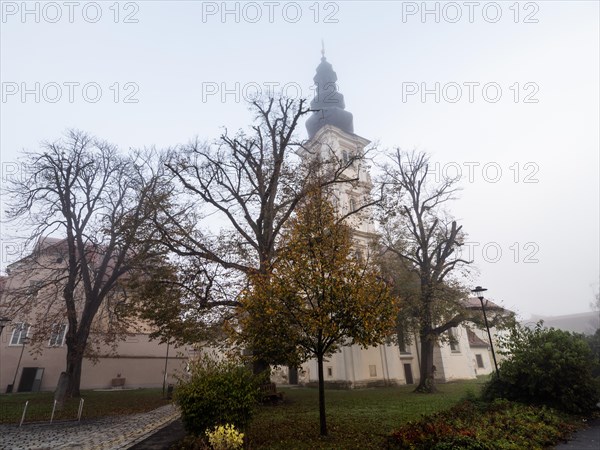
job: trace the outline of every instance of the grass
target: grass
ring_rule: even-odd
[[[134,390],[94,391],[82,391],[81,395],[84,400],[82,419],[131,414],[149,411],[166,404],[171,401],[162,398],[162,389],[138,389]],[[49,421],[51,416],[54,398],[53,392],[41,392],[37,393],[20,393],[0,395],[0,423],[19,423],[25,402],[29,401],[25,422]],[[68,401],[63,410],[55,413],[54,420],[76,420],[79,406],[79,398]]]
[[[472,380],[438,385],[440,393],[432,394],[419,394],[413,393],[414,386],[401,386],[397,387],[348,390],[326,390],[326,406],[329,436],[325,438],[319,437],[318,393],[316,389],[306,388],[283,388],[285,402],[281,405],[260,407],[246,432],[246,438],[251,448],[280,449],[357,449],[382,448],[386,436],[406,421],[419,419],[422,414],[428,414],[449,408],[465,397],[469,392],[478,393],[483,380]]]

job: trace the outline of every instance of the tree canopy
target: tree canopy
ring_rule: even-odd
[[[297,365],[313,357],[317,359],[319,378],[321,434],[327,434],[324,399],[323,360],[339,349],[341,345],[358,344],[365,347],[383,343],[392,331],[397,311],[394,299],[389,294],[388,288],[369,259],[362,258],[352,250],[352,231],[345,225],[337,221],[333,206],[317,187],[308,194],[284,233],[281,250],[266,275],[258,274],[251,279],[251,284],[243,297],[240,326],[243,339],[252,346],[261,350],[261,355],[269,355],[276,362]]]

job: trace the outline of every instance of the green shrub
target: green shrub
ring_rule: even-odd
[[[219,361],[213,358],[206,356],[191,366],[191,378],[187,381],[180,383],[175,390],[175,399],[181,410],[183,423],[187,431],[196,435],[204,435],[205,431],[220,425],[233,424],[236,428],[240,429],[246,426],[250,420],[259,395],[259,385],[249,369],[237,362],[231,361]]]
[[[600,328],[595,333],[595,334],[590,336],[586,336],[585,338],[589,346],[592,353],[592,356],[595,361],[595,367],[593,370],[593,375],[596,377],[600,377]]]
[[[483,398],[487,400],[502,398],[533,404],[543,404],[572,413],[584,413],[594,410],[600,398],[600,392],[598,381],[593,375],[595,362],[588,345],[581,336],[560,330],[543,328],[542,323],[538,323],[535,329],[516,327],[503,342],[508,358],[501,364],[499,377],[495,376],[485,385],[482,394]]]

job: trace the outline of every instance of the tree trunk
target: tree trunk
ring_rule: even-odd
[[[80,397],[80,390],[81,374],[83,358],[83,351],[79,350],[78,345],[74,344],[71,345],[67,344],[67,358],[66,371],[61,373],[55,394],[55,399],[59,408],[63,406],[66,399],[76,397]]]
[[[326,417],[325,404],[324,376],[323,365],[323,355],[318,355],[317,358],[318,367],[319,389],[319,407],[320,429],[320,436],[327,436],[328,432],[327,431]]]
[[[66,371],[69,381],[67,389],[67,397],[70,398],[76,397],[80,397],[80,392],[81,374],[83,358],[83,351],[73,351],[71,357],[69,357],[69,351],[68,349],[67,363],[67,367]]]
[[[433,393],[437,391],[434,382],[434,367],[433,363],[434,343],[434,337],[429,333],[421,333],[420,336],[421,355],[420,370],[420,380],[415,392],[426,393]]]
[[[260,351],[256,349],[253,349],[253,353],[254,357],[252,369],[255,376],[260,376],[266,374],[270,369],[270,364],[265,358],[261,356]],[[265,276],[268,275],[268,270],[270,258],[261,258],[258,271],[261,276]],[[265,251],[261,245],[260,255],[264,255],[268,254],[266,250]],[[271,380],[265,380],[266,383]]]

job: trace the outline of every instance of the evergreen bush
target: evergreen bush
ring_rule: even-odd
[[[181,409],[182,419],[185,429],[190,433],[197,435],[203,435],[207,429],[211,430],[216,426],[230,424],[242,430],[250,421],[259,396],[259,384],[250,370],[239,362],[226,360],[220,361],[209,356],[205,356],[198,361],[191,365],[191,376],[189,380],[180,383],[175,390],[175,400]]]
[[[561,330],[543,328],[543,323],[538,323],[534,329],[519,327],[512,329],[509,336],[503,342],[507,359],[501,364],[499,377],[495,375],[484,387],[482,395],[487,400],[502,398],[526,403],[547,405],[571,413],[586,413],[595,409],[600,397],[599,380],[593,376],[595,361],[588,345],[582,336]]]

